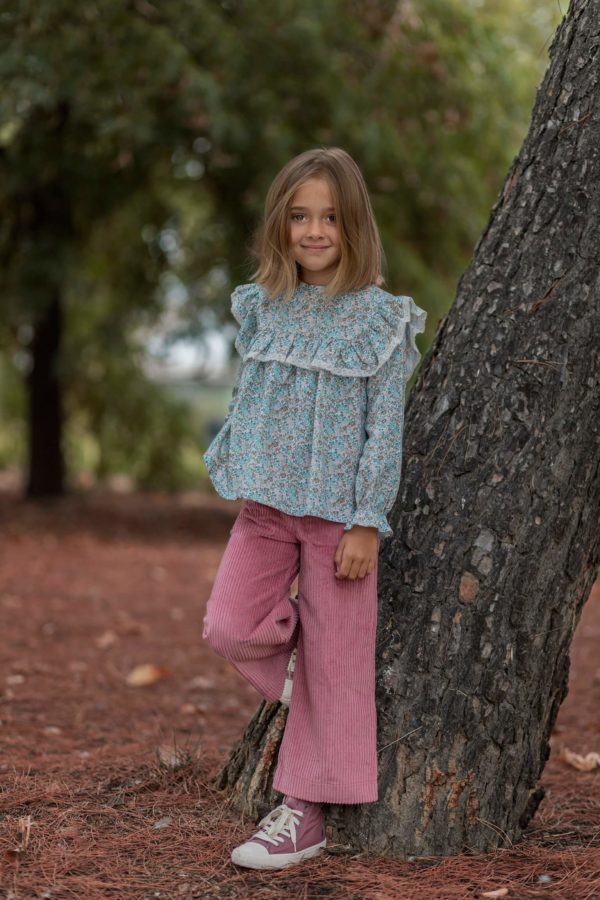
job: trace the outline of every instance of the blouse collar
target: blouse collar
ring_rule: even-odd
[[[313,284],[307,283],[299,279],[299,288],[304,290],[320,292],[324,289],[326,285],[320,284]]]

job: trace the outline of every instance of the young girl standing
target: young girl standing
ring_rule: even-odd
[[[377,566],[380,540],[393,533],[386,517],[396,498],[400,484],[405,386],[420,357],[414,335],[424,330],[426,314],[409,296],[395,296],[382,289],[380,240],[365,182],[358,166],[342,148],[319,148],[297,155],[276,176],[267,194],[264,220],[257,237],[259,264],[253,282],[234,289],[231,309],[240,326],[235,345],[242,359],[226,420],[203,456],[213,483],[221,497],[244,500],[217,572],[203,623],[203,637],[267,699],[290,706],[272,787],[284,795],[283,802],[259,822],[259,830],[230,854],[234,864],[255,868],[279,868],[318,854],[326,845],[322,804],[364,803],[378,800],[375,689],[375,643],[377,620]],[[298,575],[298,597],[293,600],[289,589]]]

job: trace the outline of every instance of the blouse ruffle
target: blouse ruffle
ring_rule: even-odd
[[[275,327],[269,320],[269,314],[263,303],[264,296],[262,287],[254,283],[237,286],[232,295],[232,312],[240,326],[234,345],[242,359],[252,358],[264,361],[274,360],[312,370],[327,370],[336,375],[365,377],[374,374],[390,357],[396,346],[405,344],[405,379],[409,378],[420,360],[420,353],[416,344],[416,335],[425,329],[426,313],[417,306],[412,297],[392,295],[375,286],[370,289],[372,296],[361,308],[361,329],[347,328],[348,336],[342,335],[343,326],[334,334],[329,327],[296,329],[292,325]]]

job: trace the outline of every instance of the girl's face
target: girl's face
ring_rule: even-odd
[[[294,194],[289,214],[288,240],[294,258],[299,265],[302,281],[313,284],[327,284],[334,275],[341,257],[340,242],[336,213],[328,183],[322,178],[314,177],[303,183]]]

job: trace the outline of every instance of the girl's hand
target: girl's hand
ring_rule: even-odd
[[[376,527],[355,525],[344,534],[337,547],[334,559],[336,566],[335,577],[341,579],[348,578],[352,580],[363,577],[373,571],[377,559],[379,548],[378,531]]]

